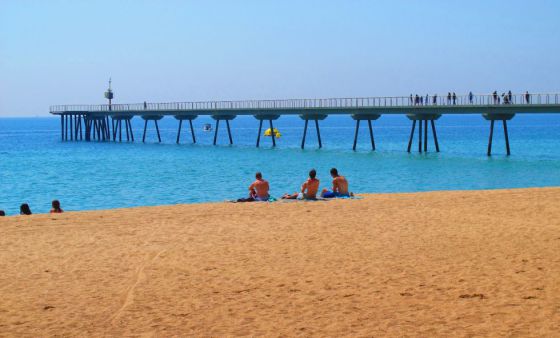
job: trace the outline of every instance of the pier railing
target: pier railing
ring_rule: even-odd
[[[309,99],[252,100],[230,101],[171,102],[159,103],[113,104],[89,105],[55,105],[50,107],[50,112],[121,112],[164,111],[238,110],[281,109],[315,109],[372,108],[395,107],[436,106],[498,106],[510,104],[517,105],[537,105],[560,104],[560,93],[544,94],[526,94],[498,95],[462,95],[458,96],[448,95],[403,96],[389,97],[341,98]]]

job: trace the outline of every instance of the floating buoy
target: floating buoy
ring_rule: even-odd
[[[274,128],[274,134],[276,138],[280,138],[281,137],[281,133],[279,132],[277,128]],[[269,136],[270,138],[271,134],[271,129],[269,128],[264,132],[264,136]]]

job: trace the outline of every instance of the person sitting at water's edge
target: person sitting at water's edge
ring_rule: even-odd
[[[316,177],[316,170],[312,169],[309,173],[309,178],[302,184],[300,193],[291,194],[285,194],[281,199],[298,199],[315,200],[319,187],[320,181]]]
[[[24,203],[20,205],[20,215],[31,215],[32,213],[28,204],[26,203]]]
[[[345,177],[338,174],[338,170],[335,168],[330,169],[330,173],[333,178],[332,185],[333,183],[332,192],[327,189],[323,189],[322,194],[321,192],[321,197],[326,198],[344,197],[348,197],[353,196],[353,193],[349,192],[348,187],[348,182]]]
[[[248,198],[241,198],[236,201],[238,202],[245,202],[264,201],[268,201],[270,197],[269,194],[269,182],[262,178],[261,172],[257,172],[255,176],[256,180],[249,186],[249,190],[250,194]]]
[[[51,204],[52,206],[50,213],[61,213],[65,212],[61,209],[60,202],[57,200],[53,200]]]

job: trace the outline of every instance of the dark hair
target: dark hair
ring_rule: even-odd
[[[51,204],[53,209],[58,212],[62,211],[61,210],[60,204],[59,200],[53,200]]]
[[[6,215],[4,211],[2,210],[0,210],[0,216],[5,216]]]
[[[338,172],[336,168],[332,168],[330,171],[331,175],[336,176],[338,176]]]
[[[314,169],[310,170],[309,175],[310,178],[315,178],[316,176],[316,171],[317,170]]]
[[[257,179],[261,179],[262,177],[262,173],[261,172],[257,172],[255,176]]]
[[[20,205],[20,215],[31,215],[32,213],[28,204],[26,203],[24,203]]]

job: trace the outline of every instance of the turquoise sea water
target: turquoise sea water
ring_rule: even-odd
[[[191,145],[188,127],[183,126],[182,145],[175,145],[177,120],[165,117],[160,123],[163,143],[158,144],[153,126],[148,130],[147,143],[138,142],[141,137],[143,122],[139,117],[133,120],[136,142],[61,142],[60,137],[60,123],[58,118],[0,118],[0,208],[11,214],[17,214],[20,203],[27,202],[35,213],[48,212],[51,199],[58,198],[66,210],[100,209],[150,205],[218,201],[245,196],[255,171],[260,170],[270,182],[273,196],[296,191],[310,168],[317,168],[322,187],[330,186],[328,171],[333,166],[349,179],[351,190],[358,193],[371,192],[409,192],[433,190],[481,189],[550,186],[560,186],[560,115],[518,115],[508,124],[512,156],[505,156],[503,132],[500,124],[496,125],[492,158],[485,155],[490,124],[479,116],[443,116],[437,123],[441,153],[434,153],[431,137],[429,154],[406,153],[410,123],[404,116],[384,116],[374,123],[377,151],[370,151],[367,124],[362,123],[357,152],[351,151],[355,122],[346,116],[332,116],[321,122],[323,149],[318,150],[314,125],[310,124],[306,149],[300,149],[303,121],[296,117],[283,117],[274,124],[282,134],[275,149],[270,148],[271,138],[261,138],[261,149],[255,148],[258,121],[250,117],[239,117],[231,122],[234,146],[228,146],[225,124],[220,129],[219,146],[212,146],[213,133],[202,132],[203,123],[213,122],[206,116],[194,121],[198,144]],[[413,149],[417,149],[416,139]]]

